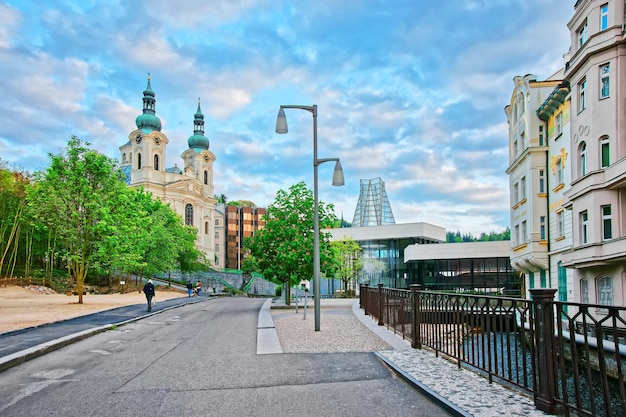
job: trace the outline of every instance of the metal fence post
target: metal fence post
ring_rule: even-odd
[[[556,401],[556,397],[557,377],[555,369],[554,352],[554,342],[555,316],[552,302],[557,289],[542,288],[540,289],[530,289],[531,296],[533,303],[533,315],[535,334],[534,340],[536,355],[535,361],[533,361],[535,379],[538,385],[535,389],[535,397],[534,402],[536,407],[540,410],[552,415],[561,413],[561,408]]]
[[[384,325],[383,314],[383,288],[384,284],[379,282],[378,286],[379,306],[379,314],[378,323],[379,327]]]
[[[420,284],[411,284],[410,287],[412,299],[412,303],[413,313],[411,320],[412,324],[412,338],[411,347],[417,349],[422,349],[421,340],[421,308],[418,291],[422,288]]]
[[[364,310],[364,314],[368,316],[367,309],[367,293],[368,284],[360,284],[360,290],[359,299],[360,307]]]

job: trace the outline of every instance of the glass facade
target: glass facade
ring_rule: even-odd
[[[479,293],[484,294],[509,296],[514,297],[521,297],[523,281],[518,272],[511,267],[509,257],[495,257],[491,258],[474,258],[452,259],[424,260],[410,261],[409,266],[407,284],[418,283],[426,290]]]
[[[359,284],[368,284],[373,286],[383,282],[385,287],[396,288],[407,288],[411,284],[408,280],[408,271],[407,266],[404,262],[404,251],[407,246],[418,242],[418,238],[393,239],[362,241],[358,242],[362,250],[362,254],[363,266],[358,275]]]

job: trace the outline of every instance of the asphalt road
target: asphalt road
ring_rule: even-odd
[[[6,370],[0,374],[0,416],[314,416],[318,417],[329,416],[449,416],[435,403],[398,377],[373,353],[293,354],[256,355],[257,321],[263,299],[224,298],[171,309],[93,336]]]

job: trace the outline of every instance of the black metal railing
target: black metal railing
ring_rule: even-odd
[[[554,300],[555,289],[531,289],[532,300],[502,297],[421,291],[417,285],[411,286],[411,291],[362,285],[360,295],[360,304],[367,314],[411,342],[413,348],[426,347],[454,362],[460,367],[466,367],[484,375],[491,382],[495,381],[533,396],[537,408],[550,414],[593,416],[626,416],[626,307],[621,307],[558,302]]]

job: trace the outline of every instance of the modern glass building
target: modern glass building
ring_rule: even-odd
[[[491,242],[474,242],[454,243],[438,245],[411,245],[405,249],[405,261],[407,264],[408,284],[421,284],[422,289],[470,293],[476,293],[517,297],[523,296],[523,278],[511,265],[509,256],[510,246],[510,241],[495,241]]]
[[[398,288],[407,288],[410,283],[408,271],[405,261],[405,249],[411,245],[417,244],[425,246],[440,246],[439,243],[445,242],[446,232],[444,228],[426,223],[408,223],[406,224],[395,224],[379,226],[355,227],[323,230],[331,234],[331,240],[334,241],[351,238],[357,241],[362,250],[363,267],[357,278],[357,284],[365,284],[376,285],[382,282],[385,287]]]

